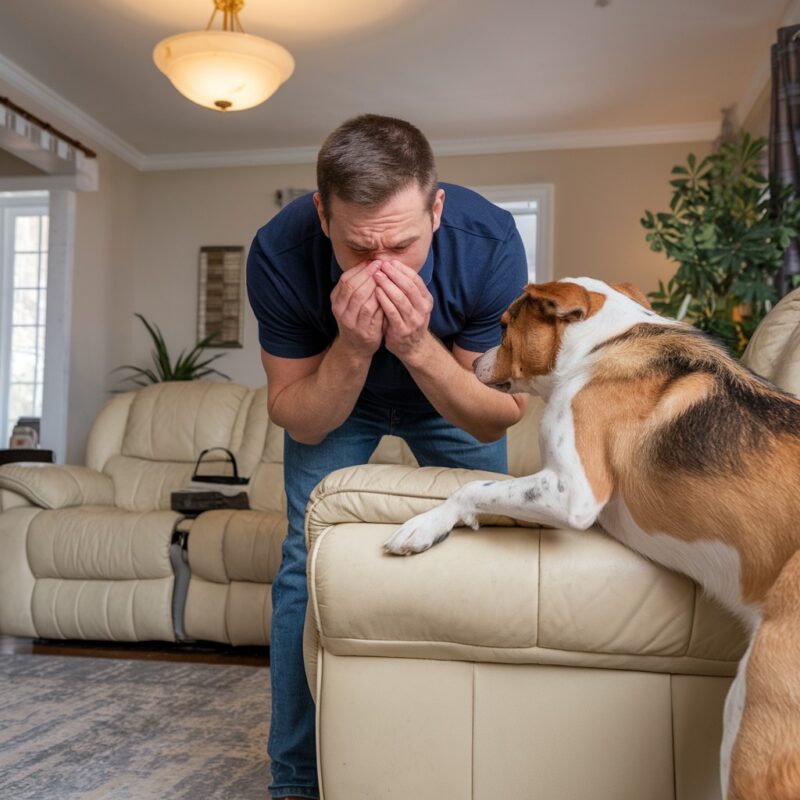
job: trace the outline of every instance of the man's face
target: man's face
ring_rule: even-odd
[[[439,227],[445,191],[438,189],[432,209],[427,208],[427,198],[418,185],[414,184],[402,190],[377,209],[368,209],[345,202],[333,195],[327,217],[322,208],[319,195],[314,196],[323,231],[330,239],[337,262],[343,271],[374,261],[399,261],[418,273],[427,258],[434,233]]]

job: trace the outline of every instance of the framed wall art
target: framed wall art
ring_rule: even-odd
[[[244,246],[205,246],[200,248],[198,307],[198,327],[197,336],[199,342],[216,331],[217,335],[210,347],[220,347],[241,348],[243,344],[244,300]]]

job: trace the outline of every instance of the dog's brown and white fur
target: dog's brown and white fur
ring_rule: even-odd
[[[386,551],[398,554],[420,553],[440,541],[459,523],[476,527],[480,513],[500,514],[544,524],[585,529],[597,521],[613,537],[658,563],[689,575],[746,624],[752,637],[726,702],[721,763],[722,796],[731,800],[797,800],[800,796],[800,401],[753,375],[695,329],[656,315],[638,289],[582,278],[529,286],[503,315],[504,342],[475,361],[477,378],[503,391],[538,393],[547,401],[540,432],[543,469],[530,477],[467,484],[436,509],[409,520],[385,543]]]

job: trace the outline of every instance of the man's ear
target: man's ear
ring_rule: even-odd
[[[652,311],[652,307],[648,299],[644,293],[633,284],[625,282],[623,283],[610,284],[611,288],[627,296],[647,309]]]
[[[433,232],[436,232],[440,226],[441,222],[441,218],[443,210],[445,197],[445,192],[443,189],[439,188],[436,193],[431,211]]]
[[[568,322],[572,322],[582,320],[594,312],[589,291],[577,284],[569,282],[551,282],[542,284],[530,284],[526,286],[525,292],[531,302],[545,319],[556,319]]]
[[[315,205],[323,232],[330,239],[329,226],[328,221],[324,207],[319,192],[315,192],[313,195],[313,201]]]

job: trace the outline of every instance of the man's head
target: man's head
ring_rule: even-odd
[[[324,232],[330,237],[337,260],[344,271],[364,261],[396,259],[419,271],[427,256],[433,233],[439,225],[445,194],[438,187],[432,150],[425,136],[410,123],[393,118],[367,114],[347,121],[328,136],[319,154],[317,166],[318,191],[315,200]]]

